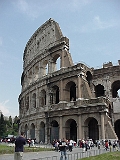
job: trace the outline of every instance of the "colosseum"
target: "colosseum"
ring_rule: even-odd
[[[95,140],[102,139],[120,139],[120,100],[119,96],[120,82],[120,59],[117,65],[113,65],[112,62],[104,63],[102,67],[98,69],[90,68],[86,64],[82,63],[74,64],[70,53],[69,52],[69,39],[63,35],[58,23],[53,20],[54,19],[50,19],[38,28],[28,41],[25,47],[23,55],[23,72],[21,78],[21,83],[22,89],[18,99],[19,103],[19,112],[20,122],[19,131],[24,130],[27,138],[36,139],[37,142],[50,143],[54,139],[59,139],[63,138],[70,139],[77,141],[80,139],[87,139],[87,138]]]

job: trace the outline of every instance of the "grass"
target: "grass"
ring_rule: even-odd
[[[117,152],[110,152],[96,156],[92,157],[94,156],[90,157],[84,158],[78,160],[120,160],[120,151],[115,151]]]
[[[13,154],[14,152],[14,147],[13,146],[9,146],[2,144],[0,144],[0,154]],[[25,146],[24,148],[24,152],[34,152],[47,151],[51,151],[54,149],[50,148],[46,148],[36,147],[31,147]]]

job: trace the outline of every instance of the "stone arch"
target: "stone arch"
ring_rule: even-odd
[[[111,87],[112,89],[112,97],[115,98],[119,98],[120,96],[120,80],[116,80],[118,81],[113,82]]]
[[[39,73],[39,66],[37,64],[34,68],[34,80],[36,81],[38,79]]]
[[[48,74],[49,73],[49,69],[48,60],[44,60],[42,66],[42,75],[44,76]]]
[[[115,131],[119,140],[120,140],[120,119],[116,120],[118,121],[115,121],[114,125]]]
[[[25,100],[25,104],[26,112],[29,108],[29,95],[26,95]]]
[[[54,87],[53,85],[50,95],[50,104],[58,104],[59,102],[59,88],[56,84]]]
[[[33,75],[31,69],[28,73],[28,80],[29,86],[32,82],[32,77]]]
[[[92,79],[92,75],[90,71],[87,71],[86,74],[86,79],[88,82],[89,86],[90,86]]]
[[[77,124],[75,120],[73,119],[68,119],[65,124],[65,133],[66,139],[71,139],[77,142]]]
[[[45,123],[42,121],[40,124],[39,137],[39,142],[42,143],[40,142],[45,143]]]
[[[99,131],[98,122],[94,117],[90,117],[88,118],[87,118],[84,124],[85,125],[84,128],[84,138],[87,139],[88,139],[88,138],[93,140],[94,141],[99,139]]]
[[[96,85],[98,86],[95,86],[95,93],[96,97],[104,96],[105,95],[104,86],[100,84]]]
[[[51,123],[51,142],[55,139],[59,140],[59,125],[57,121],[55,120],[54,119]]]
[[[30,127],[30,137],[31,139],[35,139],[35,126],[33,122]]]
[[[33,93],[32,98],[32,107],[35,108],[36,108],[36,93]]]
[[[68,102],[71,101],[76,101],[76,84],[72,81],[71,81],[67,83],[65,87],[65,93],[66,99]]]
[[[61,61],[60,56],[61,55],[57,54],[53,57],[53,60],[52,67],[53,65],[52,69],[53,67],[53,72],[59,70],[61,67]]]
[[[41,90],[41,94],[40,101],[41,106],[47,105],[46,104],[46,92],[43,88],[43,90]]]

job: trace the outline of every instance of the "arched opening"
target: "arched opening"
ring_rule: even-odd
[[[114,125],[115,129],[115,131],[119,140],[120,140],[120,119],[116,121]]]
[[[40,101],[41,106],[47,105],[46,104],[46,92],[47,91],[43,90],[41,92],[41,100],[40,98],[41,102]]]
[[[51,122],[51,142],[54,140],[59,140],[59,126],[57,121],[55,120]]]
[[[92,139],[94,141],[99,139],[99,131],[98,122],[95,118],[91,117],[87,118],[89,119],[86,119],[84,126],[84,135],[85,139]]]
[[[32,82],[32,71],[29,71],[28,74],[28,80],[29,86]]]
[[[95,85],[95,91],[96,97],[99,97],[104,96],[104,86],[100,84],[99,83],[96,87]]]
[[[42,143],[40,142],[45,143],[45,123],[43,122],[41,122],[40,126],[39,137],[39,142]]]
[[[36,94],[34,93],[32,97],[32,107],[35,108],[36,108]]]
[[[31,139],[35,139],[35,126],[32,122],[30,129],[30,137]]]
[[[68,101],[76,101],[76,84],[75,83],[71,81],[72,82],[67,83],[65,92],[67,92],[65,94],[67,102]]]
[[[70,119],[66,121],[65,127],[65,131],[66,139],[70,139],[73,140],[77,142],[77,124],[75,120],[71,119]]]
[[[115,98],[119,98],[120,96],[120,80],[116,81],[112,84],[112,97]]]
[[[25,98],[25,102],[26,112],[29,108],[29,96],[26,96]]]
[[[53,65],[52,63],[53,67],[53,72],[59,70],[60,70],[61,66],[60,65],[61,62],[59,53],[58,55],[57,53],[53,58]]]
[[[60,56],[56,61],[57,70],[60,70]]]
[[[51,90],[50,97],[50,104],[58,104],[59,102],[59,87],[57,86],[53,86]]]
[[[86,76],[87,74],[86,80],[88,81],[89,87],[92,79],[92,73],[91,75],[90,71],[87,71]]]
[[[92,139],[94,141],[99,139],[99,134],[98,123],[96,119],[94,118],[93,118],[89,121],[88,126],[89,139]]]
[[[49,72],[49,67],[48,62],[49,61],[45,60],[42,66],[42,71],[43,69],[42,73],[44,73],[42,75],[44,76],[48,74]]]

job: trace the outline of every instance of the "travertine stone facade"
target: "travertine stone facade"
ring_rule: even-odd
[[[76,141],[83,138],[92,138],[93,140],[102,139],[115,139],[119,138],[120,132],[119,128],[120,124],[120,100],[118,96],[117,92],[120,88],[120,62],[118,66],[113,66],[111,62],[103,65],[103,68],[98,69],[90,68],[84,64],[80,63],[74,65],[71,55],[69,52],[69,39],[66,37],[64,37],[58,24],[58,23],[51,19],[49,19],[39,28],[35,32],[29,40],[25,47],[23,59],[24,63],[23,66],[23,72],[21,78],[22,91],[19,97],[20,125],[20,130],[25,130],[27,138],[36,138],[37,142],[49,143],[54,139],[58,139],[63,138],[72,139]]]

